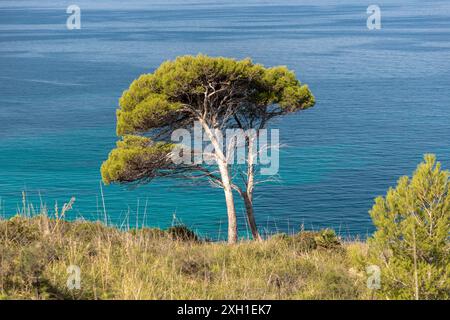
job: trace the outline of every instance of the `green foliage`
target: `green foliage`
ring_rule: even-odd
[[[150,94],[141,101],[137,102],[133,105],[129,100],[129,91],[120,101],[125,107],[117,111],[117,117],[118,121],[117,126],[117,134],[120,135],[128,134],[138,132],[143,132],[152,128],[156,128],[163,124],[175,119],[177,112],[179,112],[181,108],[181,104],[175,102],[171,104],[165,95],[155,93]],[[138,88],[139,92],[142,89]]]
[[[271,237],[271,241],[283,241],[297,248],[298,251],[303,252],[307,252],[318,248],[325,249],[335,249],[342,245],[334,230],[329,229],[325,229],[320,231],[302,231],[297,233],[293,235],[288,235],[284,233],[277,234]]]
[[[117,136],[126,136],[110,154],[101,171],[104,183],[116,182],[121,183],[146,180],[159,176],[162,169],[166,176],[170,171],[177,172],[177,166],[168,166],[164,158],[170,150],[170,133],[176,128],[189,128],[193,122],[201,118],[211,127],[236,126],[230,122],[235,118],[240,124],[261,122],[265,123],[273,117],[309,108],[314,105],[315,100],[307,85],[302,85],[293,72],[282,66],[266,68],[259,64],[254,64],[250,59],[238,60],[221,57],[209,57],[201,54],[196,56],[181,56],[172,61],[166,61],[151,74],[146,74],[133,81],[128,90],[124,91],[119,101],[119,108],[117,112]],[[145,135],[156,141],[166,141],[156,145],[146,137],[139,140],[138,135]]]
[[[39,230],[38,225],[28,223],[19,216],[15,216],[6,223],[0,224],[0,234],[3,238],[3,241],[10,241],[14,243],[23,244],[28,244],[33,242],[39,238]]]
[[[341,244],[339,239],[336,234],[334,230],[330,229],[325,229],[319,232],[319,233],[314,239],[318,247],[321,247],[326,249],[330,249],[339,247]]]
[[[173,226],[168,229],[167,232],[171,237],[172,239],[180,241],[190,241],[199,242],[200,238],[191,230],[187,227],[183,225],[176,225],[178,226]]]
[[[101,171],[103,179],[106,184],[113,182],[130,182],[144,178],[149,176],[156,175],[155,171],[159,171],[169,167],[171,163],[170,158],[170,154],[173,148],[173,144],[160,142],[154,143],[148,138],[137,136],[127,135],[121,140],[117,142],[117,148],[111,151],[108,159],[102,164]]]
[[[385,198],[378,196],[370,213],[377,230],[370,242],[370,249],[373,263],[381,267],[381,289],[379,293],[383,297],[393,299],[450,299],[450,259],[449,255],[450,209],[449,172],[442,170],[434,155],[425,155],[425,161],[419,165],[412,178],[404,177],[400,178],[395,189],[390,188]]]

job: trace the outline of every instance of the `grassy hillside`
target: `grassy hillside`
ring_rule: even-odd
[[[44,214],[32,218],[18,217],[0,221],[0,299],[7,299],[318,299],[366,299],[371,297],[371,292],[366,287],[366,277],[362,261],[367,250],[365,243],[341,243],[330,230],[319,232],[304,232],[294,235],[276,235],[262,243],[242,242],[235,246],[201,241],[183,227],[177,227],[164,231],[156,229],[145,229],[122,231],[98,223],[78,221],[68,222],[61,219],[50,219]],[[67,269],[71,264],[80,267],[81,288],[70,290],[67,285],[70,274]]]

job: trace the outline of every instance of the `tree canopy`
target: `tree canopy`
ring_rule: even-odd
[[[195,172],[214,181],[225,188],[229,215],[232,210],[230,203],[232,183],[228,172],[229,164],[218,146],[215,131],[227,128],[256,129],[264,128],[269,120],[275,117],[306,109],[314,105],[315,99],[308,87],[297,79],[294,73],[284,66],[268,68],[254,63],[249,59],[239,60],[221,57],[209,57],[205,55],[181,56],[172,61],[163,62],[153,73],[142,75],[132,83],[119,100],[119,108],[117,112],[117,134],[121,139],[101,168],[102,176],[105,183],[127,183],[146,182],[156,177],[169,176],[186,176]],[[171,133],[178,128],[188,129],[192,127],[195,121],[199,121],[215,146],[219,174],[211,172],[202,165],[173,164],[170,160],[175,145],[170,139]]]
[[[215,58],[202,55],[180,57],[173,61],[165,61],[153,74],[146,74],[141,76],[131,84],[130,88],[124,92],[119,102],[120,108],[117,113],[117,135],[122,136],[128,134],[138,134],[156,129],[161,130],[179,127],[185,127],[198,117],[205,117],[209,123],[217,125],[233,121],[232,116],[237,115],[242,118],[249,116],[264,118],[267,122],[273,116],[308,108],[314,105],[314,98],[307,85],[302,85],[293,72],[282,66],[266,68],[259,64],[254,64],[249,58],[239,61],[223,57]]]

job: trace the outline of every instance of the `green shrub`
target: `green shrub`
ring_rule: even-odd
[[[168,229],[167,232],[172,238],[172,239],[180,241],[185,241],[189,242],[190,241],[199,242],[200,238],[191,230],[187,227],[183,225],[179,225],[177,226],[173,226]]]
[[[294,246],[298,251],[303,252],[307,252],[318,248],[327,249],[334,249],[340,246],[341,244],[339,239],[336,235],[335,231],[331,229],[325,229],[320,231],[301,231],[296,234],[292,235],[288,235],[284,233],[275,234],[269,239],[272,241],[280,241],[286,243],[290,246]]]
[[[425,155],[425,161],[419,165],[412,178],[404,177],[400,178],[395,189],[390,188],[385,198],[378,196],[370,213],[377,230],[369,242],[371,259],[372,263],[378,265],[381,270],[381,288],[378,293],[384,298],[395,299],[450,299],[450,262],[449,258],[450,202],[449,172],[441,170],[440,164],[433,155]]]
[[[308,251],[313,250],[317,248],[317,244],[315,240],[315,239],[318,234],[318,232],[308,231],[302,231],[292,236],[293,245],[294,244],[298,250],[303,251]]]
[[[321,231],[314,238],[315,241],[318,247],[324,248],[327,249],[331,249],[339,247],[341,244],[339,239],[336,234],[334,230],[330,229],[325,229]]]
[[[41,236],[38,224],[35,223],[32,219],[28,219],[20,216],[16,216],[0,224],[0,234],[2,238],[1,241],[10,241],[16,244],[25,245],[32,243],[38,240]]]

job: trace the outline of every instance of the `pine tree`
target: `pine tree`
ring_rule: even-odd
[[[234,166],[220,143],[223,130],[235,128],[245,131],[252,129],[258,131],[265,128],[271,119],[310,108],[315,104],[315,99],[307,85],[301,83],[293,72],[284,66],[267,68],[248,59],[238,60],[227,58],[199,55],[179,57],[172,61],[167,61],[162,64],[152,73],[143,75],[133,82],[120,99],[117,114],[117,134],[120,138],[115,149],[111,151],[109,157],[103,164],[101,170],[103,180],[106,184],[113,183],[145,183],[157,178],[174,177],[208,181],[224,190],[228,219],[228,241],[234,244],[237,240],[237,223],[233,192],[239,193],[245,203],[248,223],[255,239],[261,238],[257,229],[253,209],[253,195],[255,183],[255,139],[249,137],[245,139],[247,150],[246,170],[235,172],[238,166]],[[215,165],[207,165],[203,163],[175,163],[171,160],[173,154],[179,154],[170,136],[176,129],[185,129],[191,131],[195,122],[199,123],[214,148],[212,154]],[[239,176],[245,181],[239,185],[233,176]],[[188,155],[200,152],[193,149]]]
[[[434,155],[425,155],[425,161],[420,164],[411,179],[405,176],[399,179],[397,187],[388,191],[386,197],[378,197],[370,213],[377,230],[369,241],[372,263],[378,265],[381,270],[381,289],[377,292],[382,298],[393,299],[448,299],[450,295],[450,261],[449,257],[450,207],[449,172],[441,170],[441,166]]]

